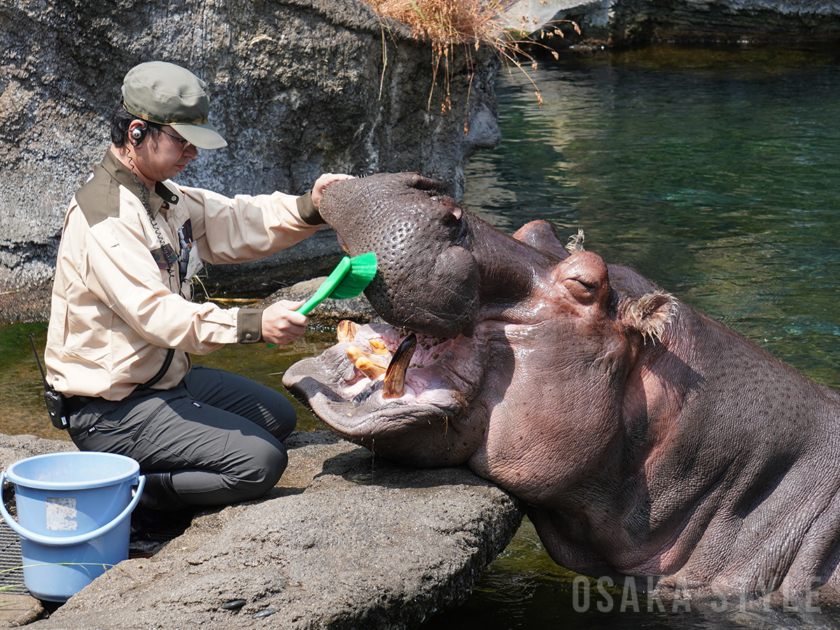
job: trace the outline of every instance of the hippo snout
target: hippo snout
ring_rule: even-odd
[[[415,173],[374,175],[370,177],[336,182],[327,189],[320,207],[323,218],[335,229],[344,248],[353,256],[375,251],[378,263],[378,274],[365,291],[365,295],[382,318],[390,324],[411,329],[430,336],[454,337],[472,330],[478,303],[479,270],[475,260],[465,245],[469,239],[469,219],[455,200],[442,194],[438,182]]]

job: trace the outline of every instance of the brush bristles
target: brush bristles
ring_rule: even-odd
[[[370,283],[376,275],[377,269],[377,261],[375,252],[369,252],[365,254],[350,258],[350,268],[348,273],[332,292],[329,297],[333,299],[346,299],[358,296]]]

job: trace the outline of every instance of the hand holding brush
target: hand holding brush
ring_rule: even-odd
[[[316,307],[327,298],[336,299],[347,299],[358,296],[365,289],[375,276],[377,268],[376,256],[373,251],[354,257],[344,257],[339,264],[320,286],[309,300],[295,311],[306,316]],[[278,344],[269,343],[267,347],[274,347]]]

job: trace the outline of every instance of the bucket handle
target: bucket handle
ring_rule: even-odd
[[[112,521],[93,531],[81,535],[70,537],[51,537],[31,532],[22,527],[8,512],[2,499],[2,491],[4,482],[6,478],[6,472],[2,471],[0,475],[0,513],[7,523],[19,536],[40,544],[50,546],[71,546],[89,542],[108,533],[123,521],[135,508],[142,494],[146,479],[143,475],[139,475],[139,483],[130,504]]]

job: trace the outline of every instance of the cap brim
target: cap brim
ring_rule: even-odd
[[[218,132],[212,123],[208,122],[200,125],[177,123],[169,123],[171,127],[190,143],[199,148],[207,150],[219,149],[227,146],[227,143]]]

